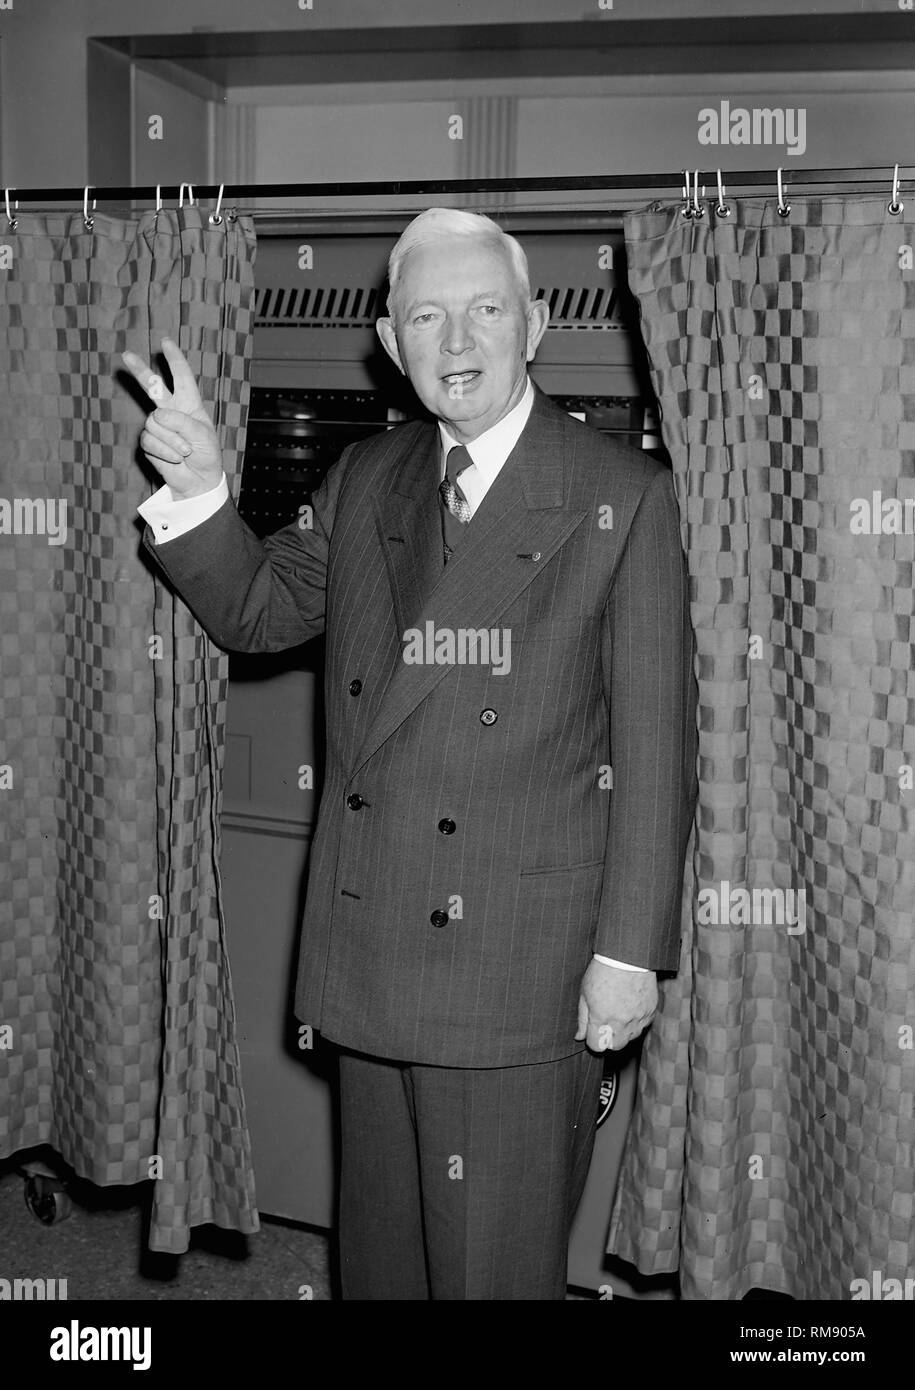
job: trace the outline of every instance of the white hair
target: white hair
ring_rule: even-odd
[[[390,253],[388,264],[389,289],[387,299],[388,314],[392,314],[398,286],[402,276],[404,258],[414,249],[429,242],[449,240],[460,236],[492,241],[502,246],[508,255],[515,276],[525,309],[530,306],[530,283],[527,257],[520,243],[512,236],[504,232],[496,222],[485,215],[447,207],[432,207],[422,212],[409,223]]]

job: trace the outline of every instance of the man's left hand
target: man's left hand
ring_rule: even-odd
[[[592,958],[582,980],[578,1009],[579,1025],[575,1040],[586,1040],[589,1048],[596,1052],[607,1050],[620,1051],[641,1034],[651,1021],[657,1009],[658,993],[655,973],[622,970]]]

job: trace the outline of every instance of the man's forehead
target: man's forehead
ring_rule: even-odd
[[[497,284],[510,281],[512,273],[510,259],[502,246],[494,242],[464,239],[424,243],[411,249],[403,258],[402,279],[406,282],[440,278],[443,282],[464,279],[468,276],[484,276],[487,284]]]

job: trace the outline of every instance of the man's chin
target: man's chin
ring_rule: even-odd
[[[446,387],[436,393],[436,399],[433,410],[444,419],[453,418],[457,420],[473,419],[488,413],[492,407],[492,401],[485,392],[475,391],[461,392]]]

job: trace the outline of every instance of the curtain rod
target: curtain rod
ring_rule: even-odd
[[[347,182],[238,184],[222,186],[224,203],[246,198],[336,197],[355,196],[428,196],[454,193],[630,191],[683,188],[684,170],[676,173],[655,174],[420,180],[388,180]],[[805,169],[782,166],[782,180],[785,187],[862,184],[891,190],[894,166],[857,168]],[[179,196],[180,185],[102,186],[87,185],[92,200],[115,201],[164,198],[173,187],[175,199]],[[87,191],[85,187],[46,188],[7,188],[8,196],[19,201],[82,201]],[[746,171],[722,171],[722,179],[730,190],[737,186],[775,188],[775,171],[750,170]],[[219,184],[193,185],[194,199],[218,197]],[[713,187],[717,170],[698,172]]]

